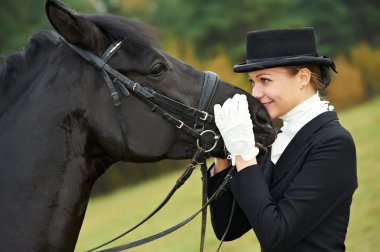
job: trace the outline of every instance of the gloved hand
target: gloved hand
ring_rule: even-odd
[[[253,126],[248,108],[247,96],[243,95],[237,94],[232,98],[226,100],[222,106],[219,104],[214,105],[214,115],[216,124],[221,134],[228,151],[229,151],[231,157],[232,165],[235,165],[235,159],[237,155],[241,155],[241,156],[245,162],[257,156],[259,151],[257,147],[255,147],[255,137],[253,131]]]

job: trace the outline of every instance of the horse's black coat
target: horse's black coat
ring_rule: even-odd
[[[1,251],[73,251],[83,219],[92,186],[98,177],[113,163],[120,160],[136,162],[150,162],[166,158],[175,159],[189,159],[197,148],[194,139],[178,131],[158,115],[149,110],[146,105],[133,96],[121,98],[122,108],[128,134],[126,156],[123,149],[120,130],[109,92],[99,72],[79,57],[59,39],[59,35],[52,31],[41,31],[32,37],[22,52],[13,54],[7,57],[0,70],[0,236]],[[126,40],[125,46],[114,55],[109,64],[133,80],[188,105],[197,106],[205,74],[155,48],[150,32],[139,24],[114,16],[96,16],[77,14],[55,1],[47,0],[45,5],[48,18],[59,34],[72,43],[92,51],[100,56],[113,41]],[[273,131],[269,126],[269,118],[259,102],[248,95],[257,142],[265,146],[273,142]],[[221,103],[227,98],[243,91],[221,80],[211,104]],[[224,155],[222,143],[211,153],[214,157]]]

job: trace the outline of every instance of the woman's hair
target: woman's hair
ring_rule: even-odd
[[[283,67],[292,75],[296,75],[299,71],[299,70],[303,68],[307,68],[310,70],[311,74],[311,79],[310,81],[313,86],[317,91],[321,91],[325,89],[329,86],[330,82],[329,69],[323,66],[315,65],[316,64],[310,64],[312,65],[307,65],[287,66]]]

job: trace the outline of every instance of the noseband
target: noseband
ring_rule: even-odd
[[[138,246],[159,238],[174,231],[189,222],[202,211],[202,219],[200,251],[203,251],[205,235],[207,208],[211,201],[223,188],[230,178],[230,176],[226,177],[225,181],[217,192],[207,201],[207,177],[206,154],[215,148],[220,137],[213,130],[204,130],[205,121],[214,126],[214,117],[207,112],[220,80],[216,74],[212,72],[206,71],[200,98],[197,108],[192,107],[177,101],[148,88],[142,86],[138,83],[133,81],[110,66],[107,63],[112,57],[123,45],[123,41],[112,44],[105,52],[101,58],[88,51],[69,43],[61,36],[61,40],[69,47],[85,60],[95,67],[102,75],[107,85],[113,100],[114,106],[117,112],[122,135],[124,152],[126,152],[127,142],[127,134],[124,124],[124,117],[121,112],[121,103],[119,97],[120,91],[122,95],[127,97],[131,94],[149,106],[151,110],[159,114],[169,122],[174,125],[180,130],[196,139],[198,148],[193,157],[191,162],[187,167],[172,189],[161,204],[150,214],[136,225],[127,231],[113,239],[88,251],[92,251],[102,247],[116,240],[129,233],[148,220],[162,208],[169,200],[177,189],[183,185],[185,181],[189,178],[196,165],[200,164],[201,166],[203,184],[202,201],[202,208],[191,217],[171,228],[157,234],[122,246],[105,250],[103,251],[117,251],[127,249]],[[213,146],[205,150],[205,144],[203,139],[206,134],[210,134],[214,140]],[[187,122],[195,123],[191,128]],[[178,117],[183,118],[183,120],[178,119]]]

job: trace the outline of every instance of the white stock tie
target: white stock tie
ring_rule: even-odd
[[[329,105],[328,101],[321,101],[317,92],[316,94],[301,103],[291,110],[286,114],[280,118],[283,120],[284,124],[274,143],[272,144],[271,159],[275,165],[288,145],[300,129],[314,118],[320,114],[329,110],[333,110],[333,106]]]

